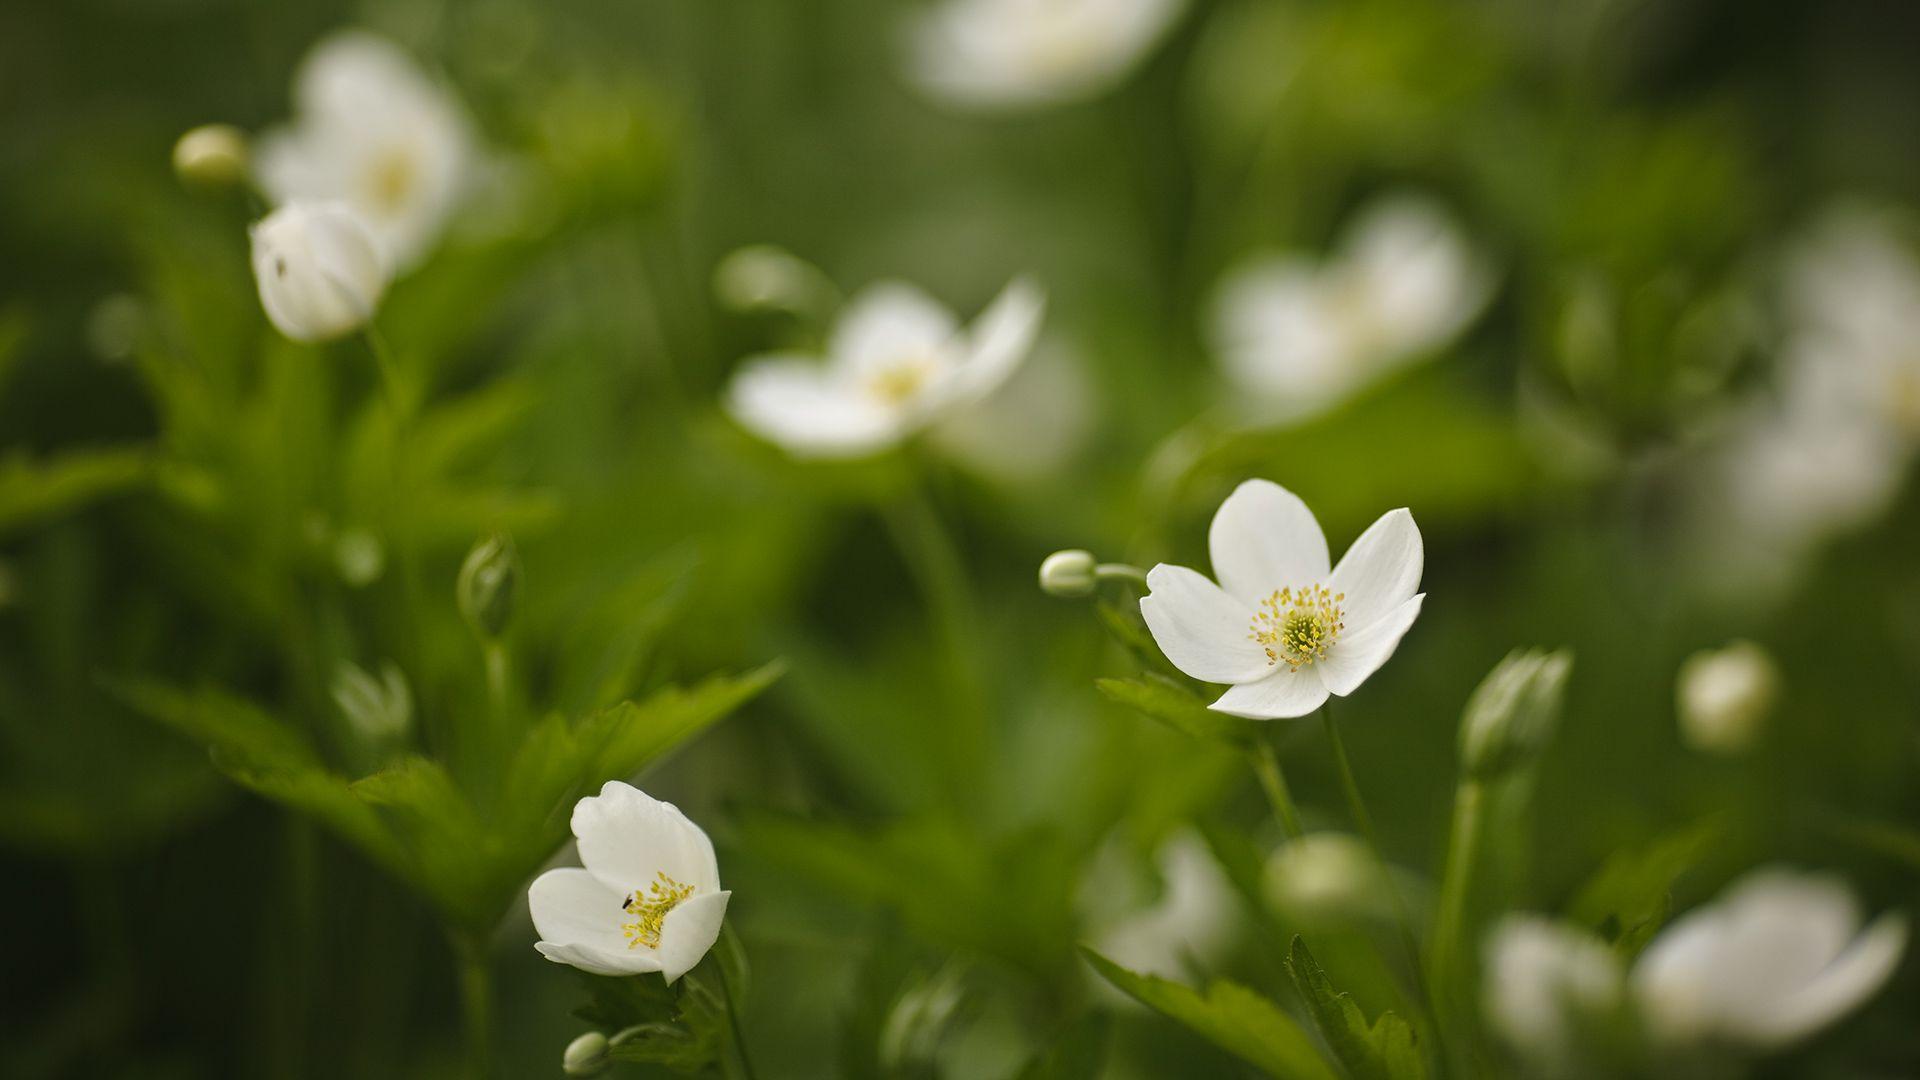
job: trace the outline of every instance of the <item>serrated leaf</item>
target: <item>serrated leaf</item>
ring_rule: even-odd
[[[1338,1080],[1338,1076],[1297,1022],[1270,1000],[1248,988],[1227,980],[1215,981],[1204,994],[1182,984],[1130,971],[1088,949],[1082,952],[1100,974],[1119,989],[1223,1049],[1247,1061],[1280,1080]]]
[[[1211,710],[1204,701],[1173,680],[1156,674],[1147,674],[1138,679],[1104,678],[1095,680],[1096,688],[1108,699],[1197,739],[1240,746],[1257,735],[1253,722]]]
[[[1350,994],[1335,991],[1325,973],[1299,936],[1293,937],[1285,966],[1325,1042],[1353,1080],[1424,1080],[1428,1070],[1416,1047],[1411,1026],[1391,1012],[1385,1013],[1371,1025]]]
[[[1171,675],[1177,673],[1152,637],[1139,612],[1137,601],[1123,605],[1107,599],[1101,599],[1096,607],[1099,618],[1111,636],[1145,668]]]
[[[632,775],[762,692],[782,675],[785,665],[776,660],[740,676],[713,676],[689,689],[670,687],[639,703],[624,703],[594,716],[582,725],[581,740],[590,745],[599,742],[600,748],[593,762],[593,771],[605,779]]]

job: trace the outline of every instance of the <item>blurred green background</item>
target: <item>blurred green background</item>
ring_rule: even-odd
[[[1539,770],[1531,812],[1502,831],[1497,905],[1558,911],[1609,857],[1711,819],[1718,839],[1674,888],[1682,908],[1772,858],[1842,870],[1874,910],[1920,902],[1920,502],[1906,489],[1764,571],[1730,556],[1755,538],[1711,511],[1726,417],[1779,369],[1778,260],[1834,206],[1868,204],[1900,224],[1920,197],[1920,8],[1883,1],[1198,0],[1117,87],[1088,101],[1010,115],[973,115],[929,101],[902,78],[898,4],[851,0],[240,4],[190,0],[23,0],[0,10],[0,813],[6,935],[0,1074],[15,1076],[455,1076],[461,1035],[451,954],[429,905],[325,830],[229,784],[201,747],[131,707],[126,680],[225,689],[311,734],[342,776],[371,772],[328,691],[342,662],[404,670],[423,738],[484,708],[482,658],[453,603],[456,569],[478,536],[510,532],[526,568],[509,644],[527,712],[577,712],[784,657],[782,680],[640,779],[712,832],[753,976],[742,1017],[765,1076],[1009,1076],[1069,1032],[1096,1031],[1112,1076],[1234,1075],[1234,1061],[1097,985],[1075,948],[1165,888],[1154,853],[1195,827],[1229,869],[1256,864],[1278,836],[1242,762],[1104,701],[1091,680],[1136,668],[1084,605],[1041,595],[1033,571],[1057,547],[1205,567],[1205,521],[1234,483],[1266,475],[1303,495],[1339,551],[1384,509],[1411,506],[1427,540],[1426,611],[1393,660],[1338,712],[1389,856],[1426,895],[1444,848],[1460,704],[1512,646],[1569,647],[1577,657],[1561,733]],[[424,400],[398,456],[387,439],[377,372],[358,341],[296,347],[272,333],[253,293],[241,195],[183,189],[168,165],[174,139],[209,120],[258,130],[288,115],[290,74],[315,40],[348,25],[389,36],[459,92],[498,167],[429,261],[394,284],[379,323]],[[802,465],[739,430],[716,405],[738,360],[819,328],[718,304],[709,280],[728,251],[765,242],[799,253],[845,289],[905,277],[969,316],[1021,271],[1050,293],[1040,356],[985,439],[1000,455],[919,446],[871,463]],[[1317,415],[1279,426],[1236,420],[1205,329],[1220,275],[1256,249],[1328,250],[1374,195],[1412,187],[1440,199],[1498,271],[1490,305],[1454,342]],[[522,902],[491,936],[498,1076],[555,1076],[582,995],[572,974],[539,958]],[[1675,725],[1675,671],[1688,654],[1744,636],[1772,651],[1785,688],[1757,747],[1731,760],[1689,750]],[[920,574],[892,540],[923,502],[953,531],[969,600],[961,663],[979,676],[990,723],[956,727]],[[1920,963],[1860,1015],[1769,1068],[1782,1077],[1920,1073]],[[1227,948],[1202,967],[1278,994],[1289,923],[1236,871]],[[1272,731],[1310,826],[1347,827],[1318,725],[1281,720]],[[1330,932],[1321,959],[1373,1011],[1397,994],[1356,933]]]

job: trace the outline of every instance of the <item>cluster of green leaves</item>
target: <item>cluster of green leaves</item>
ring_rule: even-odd
[[[610,1040],[606,1057],[613,1062],[656,1066],[680,1076],[740,1076],[746,1066],[736,1051],[732,1037],[733,1012],[750,991],[749,966],[737,937],[729,928],[702,962],[671,986],[657,974],[614,977],[579,975],[590,1000],[574,1014]]]

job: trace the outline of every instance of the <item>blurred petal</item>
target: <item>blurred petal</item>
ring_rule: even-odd
[[[649,886],[661,872],[680,883],[694,886],[699,894],[719,891],[716,859],[709,837],[674,805],[653,799],[621,781],[609,781],[597,797],[583,798],[575,807],[571,827],[578,840],[580,858],[588,871],[620,894]]]
[[[1209,707],[1214,710],[1249,719],[1281,719],[1307,716],[1326,702],[1329,692],[1313,665],[1294,670],[1279,664],[1273,673],[1262,680],[1235,685]]]
[[[1412,597],[1417,590],[1423,570],[1423,541],[1410,512],[1402,507],[1384,514],[1354,542],[1332,573],[1328,586],[1337,594],[1345,594],[1340,603],[1347,626],[1363,629],[1389,614]]]
[[[1045,293],[1030,279],[1023,277],[1012,281],[975,321],[969,332],[969,350],[966,359],[951,373],[952,393],[965,400],[980,400],[999,388],[1028,356],[1038,335],[1045,306]]]
[[[1890,912],[1876,920],[1812,982],[1782,1002],[1771,1020],[1771,1032],[1778,1044],[1798,1040],[1824,1028],[1861,1005],[1882,987],[1898,965],[1908,941],[1908,924],[1904,917]]]
[[[880,451],[898,441],[903,432],[901,415],[877,399],[833,378],[816,362],[799,356],[767,356],[748,361],[734,376],[727,391],[726,410],[744,428],[802,458],[835,458],[856,457]]]
[[[1422,606],[1424,594],[1417,594],[1384,617],[1357,631],[1344,632],[1325,657],[1315,665],[1327,687],[1334,695],[1344,696],[1350,694],[1391,657],[1401,639],[1417,618]]]
[[[719,935],[731,893],[723,892],[699,894],[678,904],[667,913],[662,922],[660,944],[655,953],[665,980],[670,984],[697,964],[711,948]]]
[[[1140,601],[1141,612],[1160,649],[1175,666],[1193,678],[1212,683],[1235,683],[1263,676],[1270,664],[1262,649],[1250,636],[1252,612],[1202,575],[1185,567],[1159,564],[1148,575],[1149,594]]]
[[[888,281],[869,285],[848,302],[835,324],[827,352],[836,374],[855,379],[889,369],[910,358],[933,362],[947,359],[960,332],[957,322],[949,310],[912,284]]]
[[[1250,607],[1277,589],[1321,583],[1327,580],[1329,559],[1325,537],[1309,509],[1299,498],[1277,484],[1262,479],[1245,480],[1221,505],[1210,525],[1209,544],[1214,573],[1227,593]]]

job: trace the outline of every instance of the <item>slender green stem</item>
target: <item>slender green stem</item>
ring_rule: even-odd
[[[491,1074],[491,973],[485,936],[456,933],[454,945],[459,966],[460,992],[471,1075],[475,1080],[483,1080]]]
[[[1247,751],[1249,760],[1274,812],[1289,840],[1298,840],[1305,836],[1297,808],[1293,800],[1271,743],[1266,737],[1260,737]]]
[[[1143,589],[1147,588],[1147,573],[1139,568],[1128,564],[1114,563],[1100,563],[1093,569],[1096,581],[1121,581],[1135,585]]]
[[[383,389],[396,426],[396,437],[403,418],[407,411],[403,384],[395,357],[384,336],[373,322],[369,321],[363,329],[362,337],[375,361],[383,385]]]
[[[1456,792],[1448,853],[1439,893],[1432,957],[1433,980],[1441,987],[1450,987],[1458,976],[1461,959],[1467,952],[1467,914],[1482,836],[1481,819],[1486,792],[1478,781],[1463,778]]]
[[[728,1024],[734,1048],[744,1080],[757,1080],[739,1019],[738,1006],[726,976],[724,963],[716,963],[714,967],[728,1016]]]

